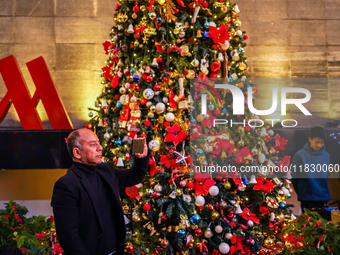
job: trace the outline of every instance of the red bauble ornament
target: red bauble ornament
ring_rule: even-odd
[[[140,98],[140,102],[143,106],[144,105],[147,103],[147,100],[143,98],[141,100]]]
[[[185,180],[181,180],[179,183],[180,188],[181,187],[185,187],[186,185],[186,181]]]
[[[207,8],[209,4],[207,4],[209,3],[205,1],[204,3],[203,1],[203,7],[206,8]]]
[[[246,126],[245,129],[245,131],[251,131],[251,127],[250,126]]]
[[[162,57],[157,57],[156,61],[159,63],[163,61]]]
[[[122,5],[121,4],[117,4],[116,6],[116,10],[119,10],[120,9]]]
[[[164,121],[164,127],[166,127],[170,126],[170,122],[166,121],[165,123]]]
[[[141,138],[147,138],[147,135],[143,133],[141,136]]]
[[[247,35],[243,35],[243,37],[246,41],[248,38],[248,36]]]
[[[223,179],[223,177],[219,176],[217,176],[216,179],[218,181],[222,181]]]
[[[151,76],[147,76],[147,82],[152,82],[153,81],[153,77]]]
[[[90,129],[92,128],[92,124],[90,123],[86,123],[85,126],[85,128]]]
[[[196,229],[195,232],[196,237],[197,236],[201,236],[203,233],[204,232],[200,229]]]
[[[159,84],[155,84],[153,88],[155,92],[156,91],[158,91],[162,88],[161,87]]]
[[[145,211],[149,211],[151,208],[150,204],[145,204],[144,203],[143,208]]]
[[[130,73],[130,69],[126,68],[125,70],[124,68],[124,73],[125,75],[129,75]]]
[[[134,89],[137,93],[138,92],[140,91],[140,87],[139,86],[135,86]]]
[[[140,9],[139,6],[134,6],[133,9],[134,12],[137,13],[138,13]]]
[[[213,71],[210,75],[210,78],[214,80],[217,79],[217,74],[214,72]]]
[[[149,127],[151,124],[152,123],[148,120],[145,120],[144,123],[145,126]]]
[[[174,12],[176,15],[179,11],[179,9],[175,9]]]
[[[194,186],[195,185],[191,182],[187,182],[187,185],[186,183],[187,188],[192,189]]]
[[[142,77],[142,79],[145,79],[143,80],[147,79],[148,75],[147,74],[143,74]]]
[[[132,253],[134,250],[134,248],[132,244],[130,243],[128,243],[125,248],[125,252],[130,253]]]
[[[177,45],[173,45],[172,47],[171,45],[171,50],[176,52],[178,49]]]
[[[153,192],[152,197],[155,199],[159,198],[161,194],[157,192]]]
[[[121,97],[119,95],[115,95],[115,99],[117,100]]]
[[[164,82],[167,82],[168,80],[167,76],[166,78],[165,76],[163,79]]]
[[[219,70],[221,66],[221,63],[217,61],[214,61],[211,65],[210,67],[212,72],[217,72],[217,70]]]
[[[220,115],[221,114],[221,110],[219,109],[215,109],[214,113],[216,114],[214,115]]]

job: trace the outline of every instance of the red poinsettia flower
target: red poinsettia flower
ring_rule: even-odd
[[[257,184],[255,184],[253,189],[255,190],[264,191],[267,193],[270,193],[273,188],[276,185],[270,181],[265,179],[266,178],[257,178]]]
[[[202,135],[202,130],[200,126],[196,124],[195,127],[192,128],[190,134],[190,140],[194,140],[198,138],[198,137]]]
[[[249,221],[250,220],[254,222],[255,223],[259,223],[259,218],[255,216],[257,215],[255,213],[251,213],[248,208],[245,208],[241,214],[239,215],[242,216],[245,220]]]
[[[229,34],[227,30],[228,26],[224,24],[218,28],[214,27],[215,26],[210,26],[209,30],[208,35],[214,42],[215,43],[220,43],[224,44],[226,40],[229,41]]]
[[[164,141],[169,142],[173,142],[175,146],[177,146],[179,142],[184,141],[187,136],[187,133],[181,130],[180,126],[176,123],[175,125],[171,127],[167,127],[167,131],[168,133],[166,136]]]
[[[282,160],[277,163],[278,166],[289,166],[291,156],[285,156]]]
[[[110,49],[111,51],[112,45],[110,41],[106,41],[102,44],[104,48],[104,51],[107,53],[105,54],[109,54]]]
[[[165,155],[161,155],[161,159],[159,163],[160,164],[165,164],[167,168],[174,167],[178,166],[178,164],[176,164],[176,158],[171,156],[170,151],[169,154]]]
[[[273,146],[276,151],[281,150],[285,150],[284,144],[285,145],[286,145],[288,141],[287,139],[283,138],[282,138],[277,134],[275,137],[276,141],[275,139],[275,145]]]
[[[266,141],[270,141],[272,139],[271,136],[267,135],[265,136],[264,137],[265,142]]]
[[[194,185],[194,189],[197,196],[202,195],[206,196],[208,194],[209,188],[215,184],[215,180],[214,182],[210,177],[209,173],[195,173],[195,176],[194,181],[195,179]]]
[[[104,66],[102,69],[104,77],[109,80],[112,80],[113,78],[113,77],[110,73],[111,67]]]
[[[237,157],[236,157],[234,161],[238,164],[241,164],[246,162],[246,157],[249,155],[253,156],[252,155],[252,153],[250,152],[248,147],[245,147],[240,150],[237,150],[233,152],[237,155],[239,156]]]

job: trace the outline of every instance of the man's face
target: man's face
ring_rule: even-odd
[[[316,137],[312,139],[309,136],[310,147],[316,151],[318,151],[324,146],[325,140],[321,138]]]
[[[91,131],[86,129],[82,129],[78,132],[80,132],[80,142],[83,148],[82,150],[79,150],[80,159],[79,159],[82,163],[90,165],[94,165],[94,166],[100,163],[101,163],[102,151],[103,149],[98,138],[96,134],[95,134]]]

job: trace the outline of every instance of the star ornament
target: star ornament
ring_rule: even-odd
[[[173,143],[176,147],[179,143],[180,142],[184,141],[187,136],[187,133],[181,130],[180,126],[176,123],[175,125],[171,127],[167,127],[167,131],[168,133],[166,136],[164,141],[167,142],[173,142]]]
[[[176,156],[177,157],[176,162],[177,164],[184,163],[187,168],[187,158],[188,158],[185,154],[185,150],[183,149],[180,153],[176,151],[173,151],[173,152]]]

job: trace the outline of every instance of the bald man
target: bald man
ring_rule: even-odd
[[[134,166],[130,169],[124,170],[118,170],[106,163],[101,163],[102,153],[103,149],[96,134],[87,129],[80,129],[72,132],[67,139],[67,149],[73,160],[73,164],[66,174],[55,183],[51,204],[53,208],[57,234],[60,244],[63,249],[65,255],[95,255],[124,254],[125,232],[125,227],[122,207],[119,195],[119,187],[129,187],[139,183],[143,180],[148,168],[151,152],[148,153],[146,142],[144,137],[144,149],[143,153],[135,154]]]

